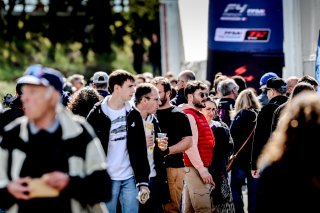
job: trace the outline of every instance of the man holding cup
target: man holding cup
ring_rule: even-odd
[[[147,83],[142,83],[138,85],[135,94],[135,105],[142,117],[144,125],[146,136],[148,158],[150,169],[149,181],[150,197],[144,204],[140,204],[139,211],[141,213],[156,213],[161,212],[161,203],[159,198],[158,187],[158,183],[157,174],[162,172],[159,169],[159,164],[156,165],[155,161],[160,158],[158,156],[164,155],[163,153],[167,148],[167,138],[164,136],[158,144],[155,144],[155,135],[157,135],[157,141],[159,141],[159,135],[165,134],[160,132],[158,121],[155,115],[156,112],[159,107],[160,101],[158,90],[153,84]]]
[[[183,152],[192,146],[192,134],[189,122],[187,117],[178,107],[174,106],[170,103],[171,87],[169,80],[163,77],[156,77],[150,82],[158,88],[160,97],[161,103],[157,112],[157,116],[162,133],[167,133],[166,137],[168,138],[168,147],[164,152],[166,156],[156,158],[156,163],[162,170],[156,175],[162,184],[159,188],[159,193],[161,196],[161,201],[163,205],[163,212],[170,212],[179,213],[180,211],[181,196],[183,185],[183,180],[185,175],[183,157]],[[161,140],[160,147],[163,142]]]

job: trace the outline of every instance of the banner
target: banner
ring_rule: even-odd
[[[315,71],[315,78],[319,84],[320,82],[320,30],[319,33],[317,48],[316,55]],[[320,94],[320,88],[318,85],[318,94]]]
[[[267,0],[210,0],[209,3],[208,56],[207,65],[207,80],[212,82],[216,73],[220,72],[228,76],[239,75],[245,78],[248,87],[252,87],[256,89],[258,94],[261,92],[259,82],[262,75],[267,72],[273,72],[282,78],[282,70],[284,66],[284,62],[283,43],[284,39],[283,26],[283,16],[282,1],[278,0],[271,1]]]
[[[283,26],[282,1],[278,0],[273,1],[263,0],[211,0],[209,6],[209,29],[208,46],[210,50],[217,51],[244,52],[258,52],[262,53],[275,52],[282,52],[283,44]]]

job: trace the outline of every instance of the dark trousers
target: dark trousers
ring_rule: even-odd
[[[253,178],[249,169],[246,170],[241,168],[235,164],[234,163],[231,173],[231,189],[236,212],[237,213],[244,213],[244,207],[242,191],[242,186],[246,184],[247,182],[248,200],[248,212],[251,213],[255,213],[256,211],[256,195],[257,179]]]
[[[156,177],[152,177],[151,179],[150,177],[149,183],[150,197],[148,201],[144,204],[140,204],[139,207],[139,213],[158,213],[162,212],[161,207],[160,198],[157,196],[159,195],[158,190],[158,184],[157,179]]]

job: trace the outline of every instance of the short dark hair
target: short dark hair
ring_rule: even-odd
[[[242,76],[236,75],[231,77],[236,83],[239,87],[238,93],[239,93],[245,89],[247,88],[246,81]]]
[[[168,79],[164,77],[158,76],[160,77],[155,77],[155,78],[151,80],[151,83],[156,86],[156,85],[161,84],[163,86],[164,90],[164,92],[172,91],[171,85]]]
[[[198,89],[203,90],[208,89],[208,86],[202,81],[196,80],[194,81],[190,81],[188,82],[184,91],[185,92],[185,96],[187,99],[189,98],[187,98],[188,94],[194,94],[194,92]]]
[[[114,90],[114,86],[117,85],[121,86],[123,85],[125,81],[129,80],[133,82],[135,81],[134,76],[130,73],[129,72],[124,70],[119,69],[112,72],[109,77],[109,90],[111,94],[112,94]]]
[[[135,96],[135,104],[139,104],[144,96],[149,94],[151,93],[153,88],[156,89],[156,88],[153,84],[149,83],[142,83],[138,85],[136,89]]]

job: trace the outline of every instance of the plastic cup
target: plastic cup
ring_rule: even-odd
[[[156,138],[158,145],[158,146],[160,149],[164,146],[162,142],[163,138],[165,138],[167,134],[168,133],[157,133],[157,138]]]

